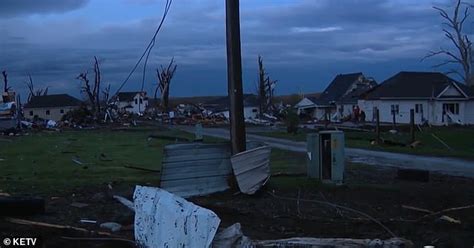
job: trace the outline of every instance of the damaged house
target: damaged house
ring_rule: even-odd
[[[359,97],[369,90],[373,88],[377,85],[376,81],[371,78],[365,77],[360,71],[359,73],[343,74],[338,74],[321,94],[319,97],[306,97],[299,102],[296,106],[298,114],[303,114],[317,120],[323,120],[329,114],[332,120],[340,120],[351,115],[355,106],[357,106]]]
[[[78,99],[67,94],[56,94],[54,95],[36,96],[32,96],[29,102],[25,104],[23,109],[25,117],[29,119],[40,118],[48,120],[60,121],[64,115],[68,112],[79,108],[84,103]]]
[[[380,121],[389,123],[393,122],[405,124],[410,123],[410,110],[413,109],[415,113],[415,123],[420,124],[443,125],[454,124],[469,125],[474,124],[474,90],[464,84],[460,83],[441,73],[435,72],[401,72],[384,81],[378,86],[367,93],[364,98],[358,101],[359,105],[366,113],[369,121],[372,119],[375,120],[375,109],[379,109]]]
[[[205,103],[205,107],[212,112],[212,115],[219,115],[223,116],[227,119],[229,119],[230,100],[228,96],[218,98]],[[243,98],[244,112],[244,119],[257,119],[259,115],[259,103],[256,95],[250,94],[244,94]]]
[[[121,92],[117,94],[116,104],[119,110],[119,111],[137,114],[143,114],[146,110],[148,106],[148,100],[147,93],[145,92]]]

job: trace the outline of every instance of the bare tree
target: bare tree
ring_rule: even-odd
[[[28,76],[28,81],[25,82],[29,91],[28,100],[29,102],[33,96],[46,96],[48,93],[49,87],[44,88],[46,89],[41,89],[35,90],[34,83],[31,75],[29,73]]]
[[[260,56],[258,56],[259,76],[258,82],[257,89],[259,108],[259,114],[262,118],[264,113],[268,113],[273,107],[273,103],[274,89],[278,80],[271,80],[265,70],[263,63],[263,58]]]
[[[8,75],[6,71],[2,71],[3,79],[4,83],[4,87],[3,91],[5,92],[9,92],[7,91],[11,90],[11,88],[12,87],[8,86]]]
[[[168,110],[169,98],[169,90],[172,78],[173,78],[175,71],[176,73],[177,66],[174,62],[174,58],[172,58],[169,64],[166,68],[162,66],[158,69],[157,70],[158,84],[155,90],[154,96],[155,100],[157,99],[157,95],[159,90],[161,97],[161,107],[162,111],[166,111]]]
[[[462,72],[452,68],[447,74],[456,74],[460,76],[464,82],[468,85],[474,86],[473,70],[472,66],[473,62],[472,41],[469,40],[468,36],[463,30],[465,22],[470,15],[470,9],[474,5],[464,3],[460,0],[457,0],[453,14],[449,15],[446,10],[435,6],[433,8],[437,10],[442,18],[445,19],[443,31],[445,37],[449,39],[455,47],[455,51],[452,51],[441,48],[437,51],[430,51],[423,59],[424,59],[439,55],[443,55],[448,58],[443,62],[434,66],[435,67],[439,67],[452,64],[462,66]],[[462,5],[466,6],[462,11]]]
[[[104,102],[107,103],[108,103],[110,96],[110,92],[111,86],[109,83],[108,86],[103,90],[102,90]]]
[[[81,89],[81,91],[87,95],[88,100],[91,107],[91,111],[97,116],[100,112],[101,108],[100,107],[100,94],[101,88],[100,90],[101,78],[101,73],[98,60],[96,56],[94,56],[94,73],[95,75],[94,80],[94,84],[91,86],[90,80],[88,78],[88,72],[81,73],[77,78],[78,79],[82,82]]]

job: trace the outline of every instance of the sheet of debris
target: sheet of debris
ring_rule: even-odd
[[[221,220],[214,212],[196,205],[168,192],[158,188],[137,186],[134,193],[135,224],[135,239],[139,245],[150,248],[157,247],[209,247],[216,233]]]
[[[239,153],[231,157],[232,166],[239,188],[242,193],[249,194],[253,194],[261,188],[268,180],[270,176],[270,162],[271,148],[268,146],[262,146],[257,148],[245,151],[246,152]]]

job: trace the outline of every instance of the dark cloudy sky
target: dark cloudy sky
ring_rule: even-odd
[[[430,50],[449,46],[441,34],[441,19],[433,9],[433,5],[450,6],[453,0],[241,0],[241,17],[244,87],[247,92],[254,91],[257,74],[257,56],[262,54],[268,72],[272,78],[280,80],[276,90],[278,94],[321,91],[336,74],[361,71],[381,81],[401,70],[431,70],[438,60],[419,61]],[[37,86],[50,86],[50,93],[68,93],[78,96],[79,83],[75,78],[80,72],[88,70],[92,73],[93,55],[98,56],[101,62],[104,84],[110,83],[113,89],[118,87],[139,57],[151,37],[163,10],[165,0],[1,0],[0,17],[0,69],[9,71],[11,84],[18,91],[24,94],[26,89],[24,82],[28,73],[32,75]],[[224,0],[175,0],[149,61],[149,70],[146,83],[149,93],[156,81],[154,69],[174,56],[179,66],[172,87],[172,95],[178,96],[201,95],[226,95],[225,19]],[[126,85],[125,90],[139,90],[141,82],[140,72]],[[473,33],[474,27],[471,20],[466,28]]]

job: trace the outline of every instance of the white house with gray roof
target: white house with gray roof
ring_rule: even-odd
[[[474,124],[474,90],[464,84],[458,82],[441,73],[435,72],[401,72],[386,80],[378,86],[366,93],[358,102],[359,107],[365,111],[368,121],[375,121],[375,110],[379,108],[380,121],[388,123],[394,122],[407,124],[410,123],[410,111],[412,108],[415,112],[415,124],[445,125],[452,124],[470,125]]]

